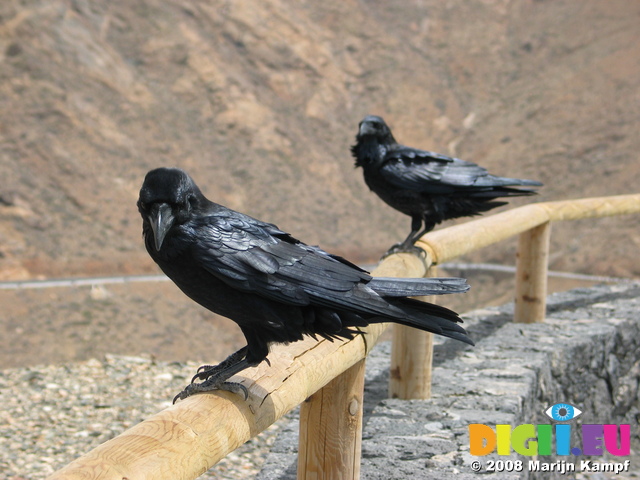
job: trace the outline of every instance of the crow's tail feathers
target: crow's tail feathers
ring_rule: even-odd
[[[389,303],[400,309],[407,314],[405,318],[394,318],[394,322],[444,336],[464,342],[470,345],[474,345],[474,342],[468,337],[465,329],[458,324],[463,321],[456,312],[442,306],[416,300],[404,298],[400,299],[389,298]]]
[[[374,277],[368,284],[375,292],[384,297],[401,297],[414,296],[437,295],[467,292],[470,288],[465,278],[405,278],[383,277]]]
[[[526,196],[537,194],[536,190],[525,188],[513,188],[516,187],[542,187],[542,183],[534,180],[522,179],[503,177],[499,177],[491,175],[486,175],[474,183],[474,191],[468,192],[474,198],[486,198],[491,199],[501,197]]]
[[[437,305],[404,297],[461,293],[466,292],[470,288],[465,279],[452,277],[446,278],[408,278],[374,277],[367,285],[382,296],[393,306],[402,311],[405,315],[393,318],[393,322],[449,337],[473,345],[473,341],[468,338],[465,331],[458,323],[462,322],[457,313],[447,308]]]
[[[520,186],[537,187],[544,186],[541,182],[533,180],[504,177],[502,177],[491,175],[480,176],[474,183],[473,186],[478,188],[483,187],[491,187],[495,188]]]
[[[537,191],[529,189],[520,188],[502,187],[496,187],[491,189],[474,191],[475,192],[470,193],[470,197],[477,199],[482,199],[486,198],[491,200],[495,198],[507,197],[526,196],[537,195]],[[501,202],[500,206],[506,204],[506,202]]]

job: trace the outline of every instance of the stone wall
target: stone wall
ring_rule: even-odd
[[[549,296],[547,318],[544,324],[511,324],[513,305],[476,311],[464,316],[466,325],[477,344],[474,348],[438,338],[434,355],[433,398],[426,401],[406,401],[386,398],[390,343],[380,344],[368,358],[361,479],[407,479],[476,478],[473,462],[478,462],[484,478],[557,478],[562,472],[529,471],[529,461],[538,461],[539,468],[576,468],[576,473],[563,478],[613,478],[613,474],[593,473],[580,461],[588,461],[591,471],[600,460],[615,467],[630,459],[630,469],[614,478],[628,478],[640,469],[638,422],[640,418],[638,387],[640,380],[640,284],[626,284],[574,290]],[[580,417],[569,423],[572,427],[571,447],[581,446],[579,424],[631,424],[632,455],[628,457],[559,456],[554,454],[547,457],[499,456],[472,456],[469,452],[469,425],[475,423],[490,425],[555,424],[544,413],[549,406],[560,402],[569,403],[583,411]],[[295,479],[298,423],[295,414],[279,436],[258,479]],[[520,472],[486,472],[490,462],[498,460],[523,461]]]

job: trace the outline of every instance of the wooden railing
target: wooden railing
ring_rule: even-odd
[[[523,323],[543,322],[546,308],[547,274],[551,222],[640,213],[640,194],[625,195],[530,204],[525,206],[428,233],[416,243],[427,252],[425,267],[441,264],[467,253],[480,249],[519,234],[516,264],[516,281],[514,322]],[[431,360],[430,356],[432,336],[425,332],[413,330],[394,324],[394,336],[389,393],[391,397],[407,399],[425,399],[430,397]]]
[[[250,438],[258,434],[290,410],[301,404],[298,479],[357,479],[359,474],[363,395],[364,359],[387,325],[379,324],[368,327],[363,335],[346,342],[307,339],[287,346],[274,346],[269,356],[271,367],[265,363],[242,373],[244,384],[251,394],[247,402],[240,396],[222,392],[192,396],[162,411],[96,448],[50,476],[50,480],[73,479],[194,479]],[[553,221],[636,213],[640,213],[640,194],[533,204],[429,233],[417,244],[427,252],[426,261],[413,255],[401,254],[388,257],[372,273],[377,276],[421,277],[426,275],[429,267],[515,235],[520,235],[517,265],[515,321],[536,322],[544,319],[546,288],[546,274],[550,226]],[[399,329],[394,344],[390,391],[393,396],[424,398],[429,397],[430,360],[430,335],[414,330],[407,336]]]

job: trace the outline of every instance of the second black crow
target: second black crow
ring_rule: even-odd
[[[362,167],[366,184],[384,201],[393,208],[411,217],[411,232],[402,243],[394,246],[387,254],[402,251],[422,250],[412,246],[421,236],[433,229],[435,225],[445,220],[476,215],[507,203],[495,200],[502,197],[522,196],[535,194],[535,190],[512,187],[527,186],[542,186],[539,181],[493,176],[477,164],[429,151],[408,147],[397,143],[390,129],[381,117],[369,115],[360,122],[355,145],[351,147],[356,167]]]

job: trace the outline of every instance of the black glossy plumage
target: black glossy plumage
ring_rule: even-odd
[[[432,152],[413,148],[398,144],[389,128],[381,117],[371,115],[364,118],[360,123],[355,145],[351,147],[356,167],[362,167],[366,185],[390,206],[412,218],[412,230],[406,240],[397,246],[396,250],[410,250],[414,242],[444,220],[474,215],[505,204],[496,198],[531,195],[537,193],[529,189],[512,188],[522,186],[542,186],[538,181],[492,176],[483,168],[473,163]]]
[[[370,323],[388,321],[408,325],[470,343],[456,313],[446,308],[405,298],[411,296],[465,292],[469,288],[465,280],[456,278],[432,279],[372,278],[368,273],[342,258],[301,242],[276,227],[209,201],[186,173],[179,169],[159,168],[146,174],[137,205],[142,216],[145,245],[151,257],[185,294],[201,305],[236,322],[246,337],[247,346],[219,366],[207,367],[195,377],[206,381],[201,384],[192,384],[178,397],[183,398],[195,392],[219,388],[228,377],[251,365],[255,365],[267,357],[269,344],[273,342],[294,342],[307,334],[330,338],[352,338],[357,332],[356,328]]]

